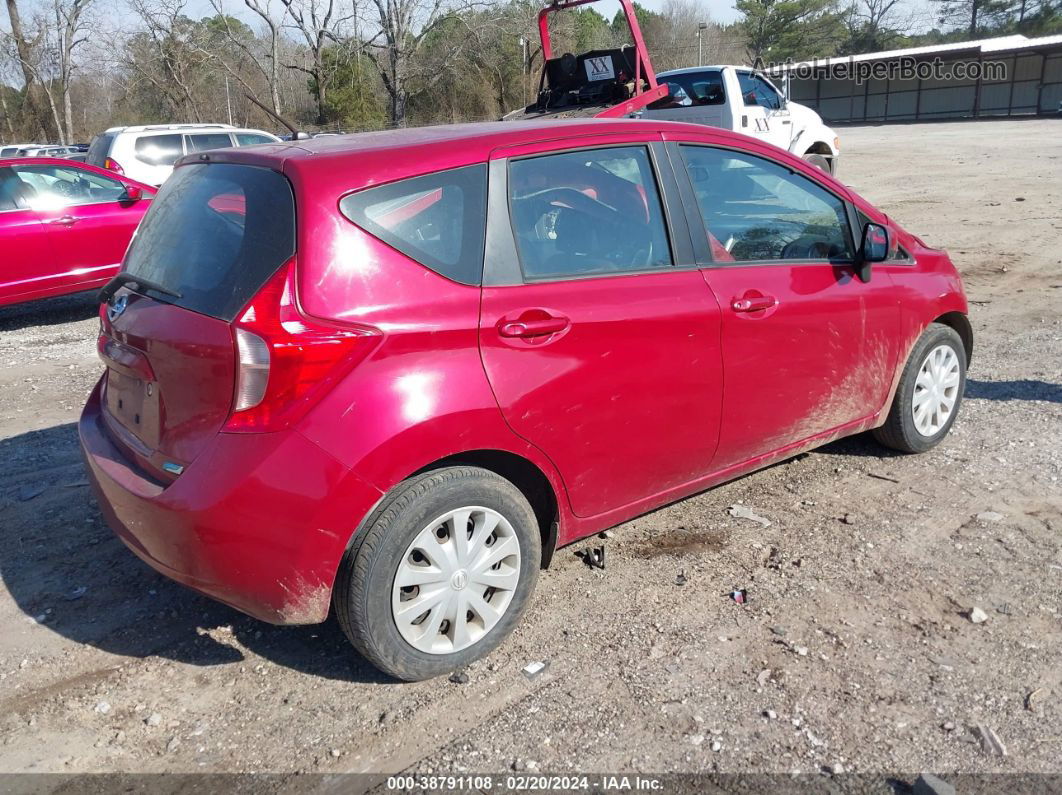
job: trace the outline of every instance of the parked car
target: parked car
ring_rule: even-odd
[[[5,144],[0,146],[0,158],[9,158],[19,156],[20,149],[21,150],[34,147],[39,145],[33,144]]]
[[[514,628],[554,548],[836,438],[869,430],[889,448],[925,452],[946,437],[959,409],[973,339],[962,284],[946,252],[932,249],[829,175],[771,144],[713,128],[664,122],[594,119],[411,129],[305,141],[299,147],[231,149],[184,159],[152,205],[115,280],[102,291],[100,353],[108,368],[85,406],[78,430],[91,478],[110,526],[136,554],[169,577],[268,622],[311,623],[325,620],[331,603],[351,642],[373,663],[396,678],[416,680],[452,671],[491,651]]]
[[[657,74],[657,79],[669,86],[669,96],[650,104],[643,112],[644,118],[680,121],[719,127],[753,136],[798,155],[831,174],[837,174],[840,154],[840,139],[813,109],[790,100],[764,75],[745,67],[724,65],[678,69]]]
[[[61,145],[34,145],[22,148],[13,156],[22,157],[59,157],[63,158],[80,153],[77,147]]]
[[[169,176],[175,162],[185,154],[221,148],[236,147],[279,142],[279,138],[267,132],[221,124],[173,124],[114,127],[95,137],[90,145],[86,162],[155,186],[161,185]]]
[[[0,248],[5,266],[0,274],[0,306],[96,288],[106,284],[116,273],[134,230],[151,202],[154,188],[94,167],[64,159],[42,158],[0,159]]]

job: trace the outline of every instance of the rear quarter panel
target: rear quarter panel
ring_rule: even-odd
[[[305,313],[324,320],[370,327],[379,331],[372,353],[337,384],[301,423],[298,430],[383,492],[413,473],[443,458],[475,450],[502,450],[528,459],[547,475],[565,512],[562,483],[547,457],[514,434],[505,423],[485,375],[478,348],[480,288],[456,283],[413,261],[347,221],[336,208],[341,193],[305,189],[301,180],[293,178],[299,212],[297,283],[299,305]]]

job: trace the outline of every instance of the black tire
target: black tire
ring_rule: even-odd
[[[811,153],[806,153],[803,157],[804,160],[810,164],[822,170],[828,174],[832,174],[832,169],[829,160],[821,154]]]
[[[915,344],[905,365],[886,422],[873,431],[874,438],[884,446],[909,453],[921,453],[933,448],[946,436],[958,415],[965,388],[967,355],[960,336],[953,328],[935,322],[929,326]],[[942,427],[931,436],[924,435],[917,429],[912,408],[917,376],[927,356],[940,345],[946,345],[952,348],[957,356],[959,367],[959,383],[952,412]]]
[[[470,466],[453,466],[424,473],[405,480],[390,491],[358,530],[341,563],[333,594],[336,615],[343,630],[356,649],[380,670],[402,681],[420,681],[457,670],[484,656],[497,647],[518,623],[533,592],[541,559],[541,537],[534,512],[524,495],[510,482],[488,470]],[[432,654],[416,649],[401,636],[392,613],[392,587],[397,569],[406,551],[418,534],[434,519],[451,510],[474,505],[498,511],[513,528],[520,547],[519,581],[506,611],[490,631],[470,647],[448,654]]]

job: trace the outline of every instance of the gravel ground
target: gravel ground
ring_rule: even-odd
[[[919,772],[1062,772],[1062,348],[1062,121],[1032,120],[843,129],[842,177],[924,240],[948,248],[966,280],[977,341],[963,412],[948,441],[925,456],[893,456],[862,437],[844,440],[614,528],[608,541],[589,540],[560,551],[541,579],[526,621],[498,652],[468,669],[468,681],[397,684],[384,680],[349,649],[334,621],[314,628],[267,626],[173,585],[138,562],[105,528],[85,481],[72,424],[101,367],[94,354],[96,311],[91,295],[0,309],[0,772],[200,771],[339,772],[664,771],[897,774],[909,781]],[[574,553],[601,542],[608,546],[607,570],[589,570]],[[741,501],[771,525],[729,517],[726,507]],[[520,670],[531,661],[549,662],[548,671],[528,680]],[[1006,749],[1003,756],[981,739],[990,730]],[[733,588],[747,588],[746,606],[727,598]],[[980,624],[966,617],[975,606],[988,617]]]

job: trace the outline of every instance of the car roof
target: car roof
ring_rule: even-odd
[[[25,167],[29,166],[36,167],[47,165],[54,165],[68,167],[92,172],[127,183],[132,183],[150,191],[154,194],[159,188],[123,175],[118,175],[111,171],[81,161],[73,160],[69,158],[47,157],[42,156],[29,160],[25,157],[9,158],[0,158],[0,168],[14,166]]]
[[[220,123],[178,123],[174,124],[142,125],[117,126],[109,128],[104,132],[107,134],[163,131],[179,131],[200,129],[219,130],[232,130],[237,128],[232,125]]]
[[[704,66],[689,67],[669,70],[657,73],[657,78],[689,74],[693,74],[705,72],[720,72],[726,65],[706,65]],[[733,67],[736,69],[742,69],[742,67]]]
[[[242,127],[227,125],[187,125],[180,124],[176,125],[143,125],[139,126],[110,128],[103,134],[116,136],[120,134],[157,134],[178,133],[185,134],[208,133],[258,133],[276,137],[273,133],[258,128]]]
[[[639,119],[592,119],[513,122],[488,122],[398,129],[333,136],[239,148],[212,150],[186,155],[177,165],[204,161],[254,164],[294,173],[330,178],[340,175],[350,184],[351,172],[342,166],[349,162],[358,164],[357,174],[363,185],[485,162],[494,150],[529,144],[605,135],[630,135],[685,131],[717,138],[721,142],[748,141],[748,137],[717,128],[680,122]]]

